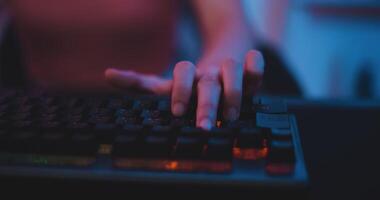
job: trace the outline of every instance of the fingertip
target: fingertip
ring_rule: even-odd
[[[187,73],[191,73],[191,74],[195,73],[195,66],[192,62],[188,61],[181,61],[176,64],[173,72],[174,76],[178,75],[181,76],[183,74],[185,74],[190,75]]]
[[[213,126],[211,120],[207,118],[205,118],[201,120],[199,126],[201,128],[205,130],[211,130],[212,126]]]
[[[174,104],[172,109],[173,115],[178,117],[184,115],[186,110],[186,108],[184,104],[179,102]]]
[[[114,75],[114,74],[118,72],[118,70],[113,68],[107,68],[104,73],[105,77],[110,77]]]
[[[247,52],[246,57],[245,63],[246,67],[249,71],[255,71],[256,73],[258,72],[262,74],[264,71],[265,61],[263,55],[260,51],[255,50],[251,50]]]
[[[110,68],[106,69],[104,73],[106,80],[111,80],[120,78],[121,76],[125,76],[127,71],[122,71],[118,69],[114,68]]]

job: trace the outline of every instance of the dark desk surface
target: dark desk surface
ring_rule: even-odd
[[[378,189],[380,176],[380,154],[380,101],[312,101],[288,100],[290,111],[296,114],[300,131],[305,158],[311,180],[311,199],[380,199],[380,190]]]

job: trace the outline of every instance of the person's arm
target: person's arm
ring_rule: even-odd
[[[194,0],[194,7],[198,17],[203,37],[203,54],[195,66],[195,65],[187,61],[183,61],[176,64],[173,75],[173,80],[165,80],[155,76],[138,74],[131,71],[121,71],[113,69],[108,69],[105,73],[107,79],[115,86],[130,89],[136,89],[156,94],[166,94],[172,96],[172,111],[175,116],[180,116],[185,113],[192,93],[193,85],[196,85],[198,98],[196,126],[206,129],[210,129],[214,126],[216,118],[220,95],[223,88],[224,108],[224,117],[228,120],[234,120],[239,117],[241,100],[243,93],[243,82],[244,88],[248,93],[253,93],[260,84],[261,77],[263,73],[264,63],[262,55],[258,52],[254,50],[249,50],[252,45],[252,40],[243,16],[240,1],[234,0]]]
[[[257,79],[263,71],[263,64],[262,57],[259,52],[253,51],[248,52],[253,46],[253,40],[248,26],[246,22],[240,1],[234,0],[225,0],[221,2],[220,0],[193,0],[196,15],[197,14],[203,38],[203,54],[197,65],[199,73],[198,90],[197,122],[201,123],[203,119],[210,119],[213,124],[215,120],[219,97],[221,88],[223,89],[224,106],[223,104],[224,117],[229,120],[236,120],[239,116],[241,99],[243,91],[243,75],[244,71],[243,64],[245,59],[249,68],[245,73],[249,82],[244,85],[256,87],[258,83]],[[215,73],[210,73],[210,71],[215,71]],[[248,90],[253,90],[253,87]]]
[[[222,2],[219,0],[194,0],[193,3],[200,27],[203,41],[203,55],[199,63],[212,63],[219,62],[227,58],[231,58],[240,61],[244,60],[244,56],[253,46],[253,40],[248,26],[246,22],[240,1],[234,0],[223,0]]]

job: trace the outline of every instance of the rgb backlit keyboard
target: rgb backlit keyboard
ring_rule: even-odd
[[[4,91],[0,92],[0,174],[6,175],[41,176],[106,180],[115,179],[129,181],[166,182],[175,182],[201,184],[224,184],[255,186],[280,186],[295,187],[307,185],[307,175],[301,149],[295,117],[288,112],[284,101],[264,97],[244,98],[242,106],[240,120],[232,122],[226,121],[219,117],[212,131],[205,131],[195,127],[195,115],[196,101],[192,102],[186,115],[182,117],[172,117],[170,109],[170,99],[162,97],[129,97],[121,95],[60,95],[41,92]]]

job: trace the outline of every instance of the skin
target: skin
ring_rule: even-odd
[[[211,129],[215,123],[219,101],[223,98],[224,117],[228,120],[235,120],[239,117],[242,95],[254,93],[260,85],[264,67],[264,61],[260,52],[251,49],[253,41],[243,15],[240,2],[235,0],[224,0],[222,4],[219,0],[193,0],[192,3],[201,29],[203,44],[203,53],[196,64],[185,60],[177,63],[174,68],[173,79],[164,79],[157,75],[166,67],[169,61],[161,58],[166,58],[165,52],[170,52],[171,41],[165,35],[172,31],[162,33],[156,38],[150,35],[154,41],[164,41],[164,44],[158,44],[162,49],[158,49],[148,43],[136,45],[135,49],[138,53],[136,57],[114,64],[119,67],[106,68],[107,63],[114,63],[114,55],[120,54],[120,51],[113,51],[109,48],[108,41],[102,41],[96,44],[97,49],[105,49],[112,52],[112,54],[102,54],[102,62],[96,55],[93,44],[83,44],[83,38],[79,35],[63,35],[56,40],[74,40],[76,46],[79,51],[78,55],[90,55],[91,59],[85,62],[74,55],[72,51],[62,56],[58,51],[52,56],[57,59],[51,59],[41,50],[36,53],[29,53],[29,65],[37,65],[60,66],[62,62],[67,61],[66,65],[61,67],[67,68],[65,74],[73,74],[71,80],[78,79],[77,81],[66,81],[61,73],[57,78],[44,78],[46,69],[38,68],[37,78],[51,81],[40,82],[49,85],[49,82],[57,82],[52,86],[79,87],[84,82],[92,86],[101,88],[105,86],[100,84],[99,71],[103,70],[106,81],[113,86],[124,90],[161,95],[168,95],[172,97],[172,111],[175,116],[181,116],[186,112],[192,92],[196,90],[198,101],[196,113],[196,125],[207,130]],[[38,21],[42,19],[50,26],[39,28],[46,32],[48,27],[53,27],[57,24],[66,24],[63,11],[61,17],[59,12],[51,12],[52,18],[38,18],[41,11],[49,11],[50,8],[33,13],[33,9],[29,6],[22,7],[27,1],[36,3],[37,0],[13,0],[14,16],[18,22],[21,37],[27,52],[32,52],[34,46],[27,34],[32,32],[33,20]],[[162,6],[156,10],[150,3],[157,2],[173,5],[171,0],[127,0],[140,11],[135,13],[130,10],[129,15],[125,14],[123,23],[135,23],[127,18],[137,19],[142,23],[140,27],[151,27],[143,20],[149,20],[144,17],[143,11],[147,9],[149,17],[157,20],[153,24],[162,23],[162,27],[171,27],[176,14],[171,12],[161,19],[162,13],[170,11],[164,9],[168,6]],[[98,13],[99,19],[85,18],[87,24],[112,16],[107,13]],[[80,71],[86,65],[96,66],[101,62],[101,67],[94,67],[91,71],[97,74],[93,76],[88,72]],[[60,29],[69,28],[79,30],[74,20]],[[116,3],[121,1],[116,0],[104,1],[96,0],[97,3],[111,2]],[[82,80],[80,74],[87,73],[88,80]],[[150,48],[156,48],[153,55],[148,52]],[[146,49],[148,53],[140,53],[140,49]],[[136,68],[131,67],[131,63],[142,67]],[[38,0],[47,4],[49,0]],[[53,47],[52,52],[61,46]],[[82,13],[73,11],[73,15]],[[129,62],[137,58],[137,62]],[[54,77],[54,73],[50,73],[50,77]],[[70,0],[57,2],[72,2]],[[139,30],[145,32],[150,29]],[[93,35],[95,38],[103,36]],[[120,11],[121,15],[127,12]],[[153,68],[152,65],[161,67]],[[107,30],[106,26],[101,30]],[[42,3],[42,7],[47,5]],[[157,8],[160,3],[156,3]],[[56,81],[62,77],[61,81]],[[110,13],[114,12],[111,8]]]

